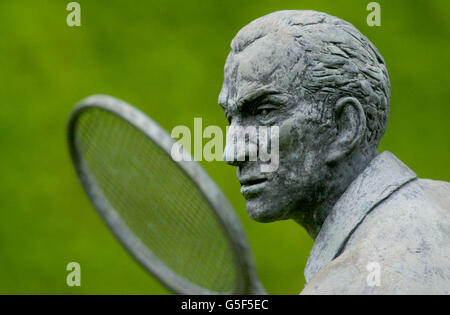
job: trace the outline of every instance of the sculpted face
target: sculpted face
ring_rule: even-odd
[[[326,180],[325,153],[330,142],[329,129],[319,123],[320,115],[301,87],[302,76],[305,66],[298,48],[290,37],[268,35],[255,41],[239,53],[231,52],[226,62],[224,84],[219,97],[219,101],[230,123],[230,132],[233,128],[240,127],[279,126],[279,166],[274,172],[261,173],[261,160],[248,161],[227,160],[228,163],[237,167],[237,176],[241,186],[241,192],[246,200],[247,210],[251,218],[261,222],[267,222],[292,218],[298,219],[307,216],[307,211],[320,195],[322,190],[321,183]],[[227,142],[226,151],[230,149],[230,143]],[[236,141],[245,141],[243,138]]]

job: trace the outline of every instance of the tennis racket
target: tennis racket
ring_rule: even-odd
[[[232,207],[216,184],[197,162],[183,160],[176,162],[171,156],[172,145],[177,144],[164,129],[140,111],[121,100],[105,95],[94,95],[85,99],[78,104],[70,117],[68,125],[68,144],[74,167],[84,189],[95,208],[116,237],[134,258],[172,292],[180,294],[266,294],[257,277],[251,252],[243,229]],[[190,155],[179,146],[183,155]]]

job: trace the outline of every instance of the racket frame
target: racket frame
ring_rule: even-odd
[[[86,193],[97,211],[118,240],[133,257],[137,261],[169,290],[177,294],[266,294],[257,276],[252,254],[244,231],[239,220],[230,204],[219,188],[199,164],[193,161],[183,161],[175,162],[171,157],[171,150],[175,142],[165,130],[149,117],[136,108],[121,100],[107,95],[92,95],[78,103],[69,118],[67,130],[67,137],[70,155],[77,174]],[[132,232],[103,195],[101,189],[91,174],[76,142],[76,129],[78,119],[83,112],[92,108],[99,108],[119,117],[146,136],[151,141],[163,149],[170,159],[189,177],[212,208],[228,240],[236,270],[236,287],[234,291],[225,293],[212,291],[201,287],[180,276],[165,264]],[[184,154],[190,155],[185,150]]]

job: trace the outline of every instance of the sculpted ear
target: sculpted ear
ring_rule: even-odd
[[[366,128],[366,118],[361,104],[355,97],[343,97],[338,100],[335,106],[335,113],[337,129],[337,134],[333,142],[330,147],[326,161],[328,163],[334,163],[338,162],[345,157],[349,155],[362,140],[364,136]]]

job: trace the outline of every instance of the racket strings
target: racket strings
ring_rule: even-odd
[[[141,208],[142,210],[142,203],[140,204],[137,202],[141,201],[137,198],[133,198],[130,203],[134,207],[141,213],[142,213]],[[129,181],[125,183],[125,180],[118,185],[123,184],[121,185],[122,187],[120,188],[125,188],[126,186],[130,184],[130,182]],[[131,162],[126,160],[118,159],[118,164],[121,165],[125,165],[122,163]],[[160,197],[165,197],[163,196],[171,197],[169,196],[171,195],[167,194],[162,195],[154,194],[153,196],[157,198]],[[150,192],[156,193],[155,189],[151,189],[153,187],[149,186],[150,190]],[[166,201],[172,202],[175,199],[169,198],[168,197]],[[156,203],[163,203],[163,201],[161,200],[156,200]],[[121,201],[120,198],[113,198],[115,199],[119,202]],[[169,221],[161,221],[160,224],[163,224]],[[123,139],[126,141],[129,139]],[[184,225],[180,227],[185,227],[185,225]],[[185,232],[187,232],[186,228],[185,230],[184,228]],[[163,215],[166,213],[162,213]],[[188,220],[190,219],[188,216]]]
[[[162,261],[180,276],[204,288],[218,292],[232,292],[236,285],[236,272],[229,243],[209,204],[192,181],[170,158],[161,148],[124,120],[101,109],[89,109],[82,114],[77,123],[76,142],[85,162],[108,202],[119,214],[132,232]]]

